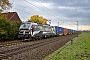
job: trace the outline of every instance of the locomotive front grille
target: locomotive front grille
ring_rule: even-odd
[[[25,34],[29,34],[29,32],[25,32]]]
[[[23,32],[20,32],[20,34],[23,34]]]

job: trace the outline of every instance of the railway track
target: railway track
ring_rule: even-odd
[[[50,41],[52,40],[40,42],[35,44],[23,46],[21,47],[14,48],[2,51],[0,51],[0,59],[5,58],[9,57],[7,56],[12,56],[14,54],[18,54],[26,50],[30,50],[38,47],[41,46],[54,42],[59,40],[57,39],[53,39],[55,40]]]
[[[7,59],[7,58],[12,56],[15,55],[19,54],[25,51],[34,49],[39,47],[42,46],[53,43],[54,42],[56,42],[60,40],[60,39],[64,39],[65,40],[66,39],[63,35],[62,37],[57,37],[43,40],[43,41],[33,44],[29,45],[26,45],[18,47],[13,48],[6,50],[1,50],[0,53],[0,59]],[[72,37],[68,38],[67,39],[69,39],[74,38]],[[69,36],[69,35],[68,34],[68,36]]]
[[[0,48],[2,48],[14,46],[21,44],[22,44],[24,43],[19,40],[15,41],[10,41],[4,42],[0,42]]]

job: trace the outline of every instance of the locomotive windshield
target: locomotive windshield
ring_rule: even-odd
[[[29,30],[30,27],[30,23],[22,23],[20,27],[20,30]]]

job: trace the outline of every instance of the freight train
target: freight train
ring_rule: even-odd
[[[19,29],[19,33],[18,37],[21,39],[38,39],[50,37],[57,36],[58,35],[59,36],[71,34],[76,33],[78,32],[75,30],[65,28],[56,26],[44,25],[38,23],[28,22],[23,22],[20,27]]]

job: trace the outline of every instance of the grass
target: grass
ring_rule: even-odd
[[[44,60],[90,60],[90,32],[89,33],[85,32],[79,35],[80,36],[73,39],[73,43],[71,44],[71,42],[69,42],[61,48],[54,52],[54,53],[51,54],[44,59]],[[65,47],[65,48],[64,47]],[[63,48],[64,48],[64,49]],[[62,49],[63,49],[63,50]],[[61,51],[62,50],[62,51]]]

